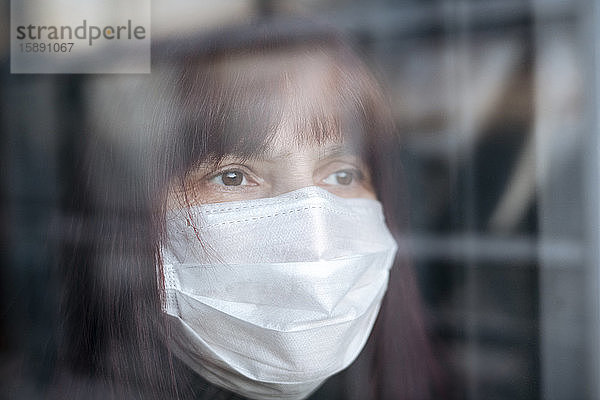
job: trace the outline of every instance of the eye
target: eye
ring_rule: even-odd
[[[353,183],[355,179],[359,178],[360,171],[346,170],[341,170],[333,173],[326,177],[323,181],[325,184],[334,185],[342,185],[347,186]]]
[[[248,185],[248,181],[245,174],[241,171],[237,170],[229,170],[221,172],[212,178],[210,181],[217,184],[227,186],[244,186]]]

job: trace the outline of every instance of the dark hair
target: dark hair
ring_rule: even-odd
[[[322,142],[333,137],[360,141],[364,160],[370,168],[377,197],[383,204],[389,227],[396,236],[406,228],[406,207],[399,160],[399,141],[386,100],[366,67],[341,37],[322,27],[300,23],[267,23],[238,28],[199,39],[159,44],[153,51],[154,60],[152,76],[96,77],[88,86],[85,148],[78,171],[81,188],[73,199],[72,239],[64,245],[61,274],[64,278],[63,339],[59,360],[61,368],[53,392],[57,397],[170,398],[208,398],[217,389],[195,383],[199,379],[168,352],[165,342],[168,336],[161,311],[162,282],[160,244],[163,239],[166,193],[172,181],[184,182],[186,174],[200,162],[217,161],[230,152],[250,158],[270,142],[284,115],[290,119],[285,99],[298,88],[284,84],[286,68],[257,74],[240,74],[233,82],[220,79],[219,64],[240,56],[246,60],[274,55],[323,56],[330,65],[324,90],[328,98],[312,102],[291,118],[299,142]],[[342,374],[347,376],[345,398],[394,399],[429,399],[436,374],[424,327],[414,275],[405,253],[401,248],[391,275],[389,288],[371,338],[357,361]]]

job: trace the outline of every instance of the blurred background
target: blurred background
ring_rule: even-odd
[[[257,16],[302,15],[331,24],[351,36],[389,94],[404,144],[403,154],[411,206],[411,233],[405,240],[412,253],[425,306],[427,325],[439,360],[452,377],[454,399],[600,399],[599,359],[600,345],[598,281],[600,208],[599,197],[599,130],[600,4],[592,0],[379,0],[211,1],[155,0],[152,4],[152,40],[164,40],[184,34],[200,35],[220,26],[235,24]],[[8,54],[9,2],[2,2],[0,29],[0,230],[0,384],[17,371],[32,382],[9,382],[15,386],[31,386],[31,397],[35,398],[36,373],[43,384],[43,370],[53,338],[48,335],[57,299],[39,288],[54,284],[48,267],[55,261],[61,215],[69,198],[73,155],[80,151],[79,117],[85,112],[82,97],[89,75],[10,75]],[[119,13],[124,4],[115,2],[106,12]]]

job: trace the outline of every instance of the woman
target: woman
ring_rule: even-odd
[[[66,246],[63,350],[60,354],[63,374],[58,375],[55,395],[72,397],[157,398],[303,398],[418,399],[430,397],[435,375],[420,313],[413,274],[391,236],[401,234],[405,221],[397,142],[390,113],[380,90],[366,68],[337,36],[311,25],[267,23],[225,32],[196,43],[190,41],[156,48],[152,77],[99,78],[90,85],[88,126],[92,135],[84,153],[80,178],[84,190],[74,200],[76,240]]]

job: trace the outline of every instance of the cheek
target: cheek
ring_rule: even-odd
[[[329,186],[324,188],[334,195],[345,198],[363,198],[377,200],[377,197],[374,191],[370,188],[362,185],[358,185],[350,187],[345,187],[341,185],[339,186]]]
[[[265,197],[268,197],[259,190],[247,190],[239,189],[235,190],[219,189],[206,189],[196,193],[196,204],[207,204],[228,202],[257,199]]]
[[[268,197],[268,193],[264,193],[263,188],[251,187],[252,188],[236,187],[230,188],[208,183],[202,184],[188,185],[184,195],[183,189],[180,194],[176,194],[172,197],[179,197],[181,206],[208,204],[257,199],[259,198]],[[187,205],[185,200],[187,195]],[[181,204],[181,199],[183,199],[183,204]]]

